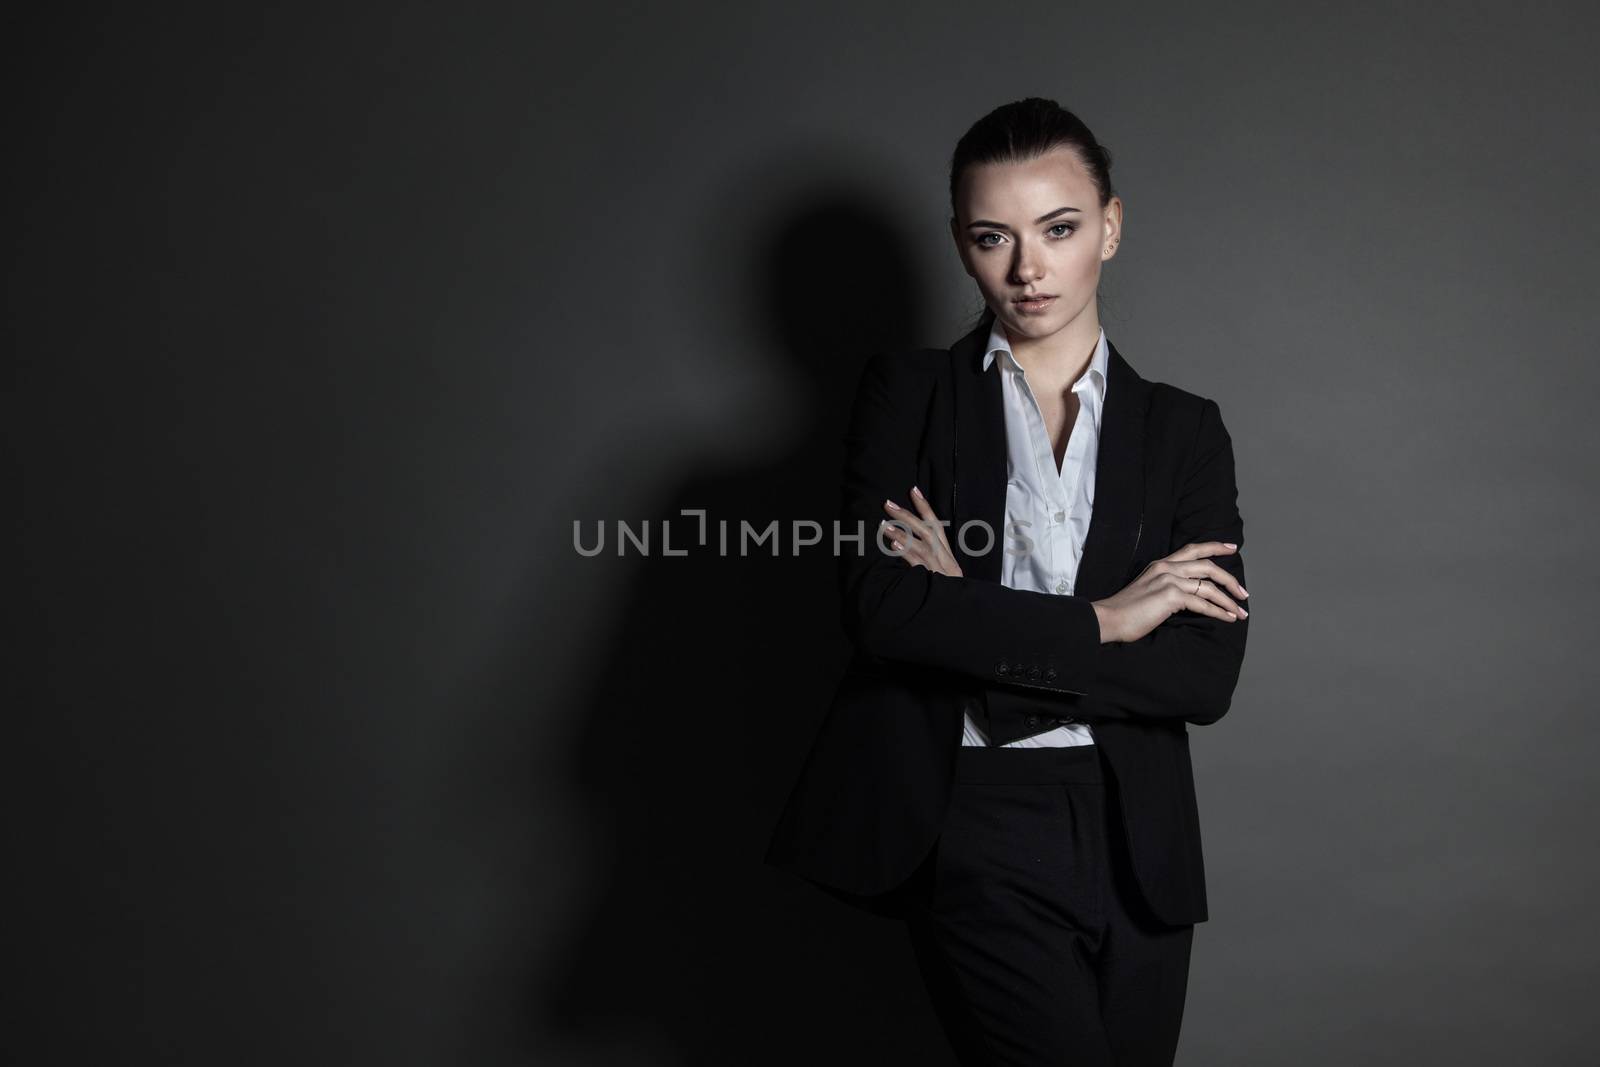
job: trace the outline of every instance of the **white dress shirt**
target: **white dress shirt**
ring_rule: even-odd
[[[1078,400],[1078,413],[1059,472],[1055,464],[1053,446],[1035,395],[1013,353],[1005,329],[997,317],[990,332],[983,368],[986,373],[999,359],[1006,429],[1008,477],[1002,545],[1002,584],[1008,587],[1062,595],[1073,594],[1081,555],[1092,514],[1099,435],[1107,382],[1108,344],[1102,327],[1087,370],[1071,387]],[[1073,722],[1010,743],[1004,747],[1062,747],[1095,743],[1090,725]],[[963,746],[987,746],[989,741],[969,713],[964,716]],[[1021,552],[1024,537],[1032,543],[1031,551]]]

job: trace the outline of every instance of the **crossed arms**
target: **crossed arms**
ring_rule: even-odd
[[[1227,712],[1243,659],[1249,620],[1228,621],[1180,610],[1138,641],[1102,643],[1098,618],[1089,598],[1013,589],[996,582],[936,573],[879,550],[870,538],[862,553],[841,555],[839,575],[843,624],[853,643],[869,656],[953,672],[988,685],[1023,688],[1036,697],[1059,698],[1063,714],[1088,721],[1115,719],[1183,721],[1205,726]],[[888,352],[875,355],[863,371],[847,426],[840,515],[846,526],[876,530],[885,499],[903,499],[916,478],[918,446],[933,393],[933,369],[921,355]],[[1232,444],[1215,402],[1206,399],[1182,477],[1174,517],[1173,544],[1218,540],[1244,545],[1242,522],[1237,510]],[[1211,559],[1242,583],[1245,576],[1240,552]],[[1018,677],[1008,666],[1019,662],[1040,668]]]

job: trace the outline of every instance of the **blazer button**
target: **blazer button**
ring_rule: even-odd
[[[1005,662],[1001,662],[997,668],[997,674],[1003,677],[1008,675],[1010,669],[1008,664]]]
[[[1040,723],[1039,717],[1035,715],[1030,715],[1026,717],[1025,722],[1028,727],[1037,727]]]
[[[1052,667],[1047,669],[1044,676],[1046,681],[1054,681],[1057,677],[1057,672],[1055,668]]]
[[[1067,725],[1075,724],[1078,720],[1070,717],[1062,717],[1055,720],[1058,724]]]
[[[1033,666],[1029,671],[1029,678],[1032,680],[1038,680],[1041,676],[1041,669],[1037,666]]]

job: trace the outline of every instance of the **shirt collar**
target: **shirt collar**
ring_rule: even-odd
[[[1094,388],[1097,401],[1104,398],[1108,364],[1108,342],[1102,325],[1087,371],[1072,387],[1075,392],[1087,379]],[[988,337],[986,351],[982,366],[987,371],[1000,353],[1004,353],[1010,366],[1018,366],[1002,323],[997,317],[993,323]]]

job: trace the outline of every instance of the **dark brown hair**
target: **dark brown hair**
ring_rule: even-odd
[[[1099,142],[1081,119],[1052,100],[1031,97],[1000,106],[974,123],[958,142],[952,156],[949,179],[952,214],[955,214],[957,188],[962,175],[970,166],[998,162],[1022,162],[1036,158],[1059,147],[1071,147],[1089,172],[1096,186],[1102,207],[1106,206],[1115,194],[1110,177],[1112,158],[1108,149]]]

